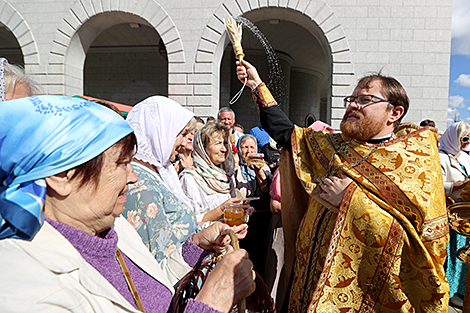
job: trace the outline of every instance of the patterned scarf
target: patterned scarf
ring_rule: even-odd
[[[45,178],[73,168],[90,160],[99,155],[118,141],[133,131],[121,116],[109,109],[98,104],[81,99],[57,96],[38,96],[6,101],[1,104],[4,114],[0,114],[0,239],[7,238],[31,239],[44,222],[43,208],[45,200],[46,190]]]
[[[230,144],[227,139],[226,147],[227,151],[227,155],[225,161],[220,166],[215,166],[210,159],[205,151],[201,138],[200,131],[204,129],[205,125],[196,132],[193,141],[193,158],[194,164],[181,172],[180,176],[186,173],[193,175],[196,181],[206,194],[210,195],[218,193],[230,193],[234,187],[231,177],[234,171],[234,159],[232,149]]]

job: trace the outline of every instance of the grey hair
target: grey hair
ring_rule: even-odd
[[[229,135],[229,130],[226,125],[220,122],[211,122],[207,123],[199,129],[201,141],[202,144],[205,149],[209,143],[212,136],[216,133],[222,135],[223,139],[228,139]]]
[[[242,136],[239,141],[239,145],[241,148],[241,146],[246,140],[250,139],[254,140],[256,146],[257,144],[256,136],[255,138],[253,135],[249,134],[246,135]]]
[[[24,69],[20,66],[7,63],[4,63],[4,73],[5,87],[5,91],[14,92],[16,85],[22,83],[26,85],[30,90],[31,96],[43,94],[42,88],[38,82],[34,79],[32,75],[26,73]]]
[[[235,118],[235,113],[231,108],[227,107],[221,107],[223,108],[219,109],[217,116],[218,120],[220,120],[220,114],[223,112],[231,112],[233,115],[234,120]]]

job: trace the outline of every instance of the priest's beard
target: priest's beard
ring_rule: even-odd
[[[340,129],[343,134],[350,138],[362,141],[366,141],[372,139],[381,132],[384,126],[385,122],[384,120],[378,120],[370,116],[366,117],[359,111],[351,110],[347,110],[340,125]],[[351,114],[357,117],[357,119],[351,120],[347,120]]]

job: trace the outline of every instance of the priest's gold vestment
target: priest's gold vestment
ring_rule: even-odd
[[[318,178],[326,174],[333,154],[343,148],[333,159],[333,169],[342,164],[352,164],[361,160],[371,152],[375,146],[353,140],[346,144],[349,139],[340,134],[326,134],[295,126],[292,136],[292,154],[291,171],[281,168],[283,224],[286,232],[286,258],[294,246],[294,242],[289,242],[289,231],[297,234],[295,240],[295,257],[289,303],[289,312],[433,312],[448,312],[449,289],[443,266],[446,256],[446,245],[448,241],[448,226],[444,192],[435,132],[427,128],[411,129],[399,137],[385,142],[365,161],[354,167],[340,168],[354,180],[346,189],[338,213],[326,208],[310,197]],[[303,219],[296,222],[294,212],[300,212]],[[294,190],[296,182],[303,190]],[[307,198],[302,199],[302,192]]]

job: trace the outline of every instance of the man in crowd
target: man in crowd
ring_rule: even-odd
[[[400,138],[393,134],[408,109],[409,100],[405,90],[396,79],[379,74],[362,77],[352,95],[343,99],[347,108],[340,126],[342,133],[329,134],[295,126],[282,111],[252,65],[244,61],[242,66],[237,67],[237,76],[243,83],[246,77],[259,111],[262,125],[274,140],[292,153],[292,158],[281,160],[282,200],[282,216],[286,237],[286,275],[290,275],[289,296],[285,301],[284,311],[292,312],[448,312],[449,290],[443,267],[448,239],[447,217],[435,129],[400,126]]]
[[[435,124],[435,122],[434,121],[429,119],[426,119],[420,122],[420,124],[421,127],[431,126],[432,127],[436,127]]]
[[[241,124],[237,123],[235,123],[233,127],[234,131],[237,131],[243,134],[244,134],[244,128]]]
[[[238,141],[243,135],[244,134],[240,132],[233,129],[235,122],[235,112],[231,109],[228,107],[222,107],[218,112],[218,113],[217,117],[219,122],[221,122],[227,126],[230,130],[230,140],[236,145]]]

